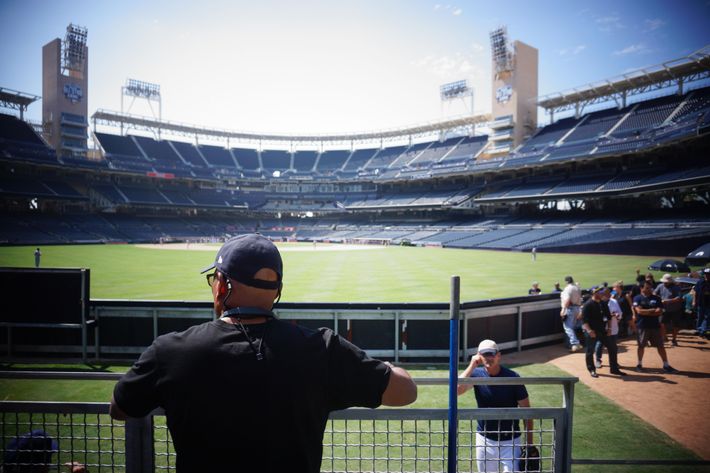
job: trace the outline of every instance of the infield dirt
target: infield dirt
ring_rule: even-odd
[[[636,372],[637,356],[637,344],[635,338],[627,338],[619,342],[619,362],[621,369],[628,374],[622,377],[609,374],[608,357],[605,350],[603,357],[604,366],[597,370],[598,378],[592,378],[586,369],[584,352],[570,353],[562,344],[505,355],[505,362],[516,364],[539,363],[551,363],[570,374],[579,378],[582,383],[656,427],[706,460],[710,460],[710,427],[707,421],[710,404],[710,342],[704,338],[693,335],[691,331],[681,331],[678,337],[679,347],[666,346],[669,363],[679,371],[676,375],[663,372],[661,360],[655,348],[646,348],[643,361],[643,373]]]

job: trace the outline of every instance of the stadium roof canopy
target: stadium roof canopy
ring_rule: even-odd
[[[99,109],[92,116],[95,130],[97,124],[152,132],[158,137],[164,132],[175,135],[188,136],[215,140],[259,142],[320,143],[334,143],[380,141],[427,136],[460,130],[467,130],[472,131],[477,126],[485,126],[490,120],[490,115],[484,114],[466,116],[438,122],[432,122],[420,125],[371,132],[344,134],[302,135],[270,134],[224,130],[161,120],[149,117],[132,115],[124,113]]]
[[[585,106],[592,104],[615,101],[619,107],[625,107],[628,96],[666,88],[676,86],[682,94],[684,84],[691,82],[710,78],[710,45],[684,57],[666,62],[654,66],[643,68],[605,80],[561,92],[553,93],[538,98],[538,105],[552,115],[556,112],[574,109],[577,116],[581,115]]]
[[[41,97],[10,89],[2,88],[0,86],[0,107],[19,110],[21,118],[24,118],[24,112],[30,104],[41,98]]]

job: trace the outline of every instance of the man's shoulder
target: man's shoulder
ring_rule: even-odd
[[[511,369],[504,366],[501,366],[501,371],[499,375],[499,376],[508,377],[520,377],[520,375],[515,371]]]

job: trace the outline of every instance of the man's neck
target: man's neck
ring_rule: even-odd
[[[501,367],[499,364],[493,367],[486,367],[486,371],[488,372],[489,376],[496,376],[500,373],[501,369]]]
[[[237,324],[238,319],[243,325],[247,325],[264,323],[268,320],[267,317],[244,317],[228,316],[224,316],[218,319],[226,323],[233,324]]]

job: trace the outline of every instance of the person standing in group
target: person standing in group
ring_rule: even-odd
[[[41,255],[42,255],[41,251],[39,247],[38,246],[34,252],[34,256],[35,268],[39,268],[40,266]]]
[[[617,346],[607,336],[607,331],[606,326],[610,317],[609,310],[603,302],[603,299],[608,289],[602,286],[598,286],[592,289],[592,295],[582,308],[582,317],[583,323],[582,327],[585,333],[586,345],[586,351],[585,362],[590,375],[594,378],[598,377],[594,362],[594,356],[596,344],[600,343],[607,348],[609,355],[610,373],[622,376],[626,374],[619,369],[617,358]]]
[[[630,292],[625,289],[623,280],[619,280],[614,283],[612,289],[616,294],[615,298],[622,312],[622,318],[619,325],[619,337],[626,337],[631,334],[635,334],[636,330],[633,311],[632,308],[633,303]]]
[[[366,353],[329,329],[314,330],[276,318],[271,307],[280,298],[283,278],[282,260],[277,248],[270,240],[255,233],[230,238],[218,251],[214,264],[204,270],[212,293],[216,320],[192,327],[180,333],[159,336],[115,386],[109,413],[115,419],[144,416],[157,407],[164,408],[177,455],[178,473],[231,471],[280,473],[287,471],[316,473],[320,471],[323,436],[330,412],[355,406],[375,408],[380,405],[403,406],[416,400],[418,388],[406,370],[369,357]]]
[[[563,327],[567,337],[569,346],[572,352],[580,351],[582,348],[577,337],[576,332],[581,326],[581,317],[580,308],[582,300],[582,296],[580,288],[574,282],[573,276],[566,276],[565,280],[567,284],[560,295],[561,307],[560,316],[562,319]]]
[[[476,437],[476,455],[478,472],[508,472],[519,471],[519,460],[521,456],[521,445],[532,445],[532,420],[528,418],[525,422],[525,443],[521,442],[521,433],[519,420],[478,420]],[[459,396],[474,388],[478,408],[531,407],[528,392],[523,384],[517,385],[479,385],[459,384],[457,390]],[[483,340],[478,347],[477,354],[472,357],[469,365],[460,376],[460,378],[519,377],[518,373],[501,365],[501,354],[496,343],[492,340]]]
[[[669,324],[671,327],[672,341],[671,339],[672,346],[678,346],[677,337],[682,320],[683,312],[683,302],[680,288],[675,282],[673,278],[670,274],[664,274],[659,285],[654,289],[654,295],[659,296],[663,304],[663,313],[661,326],[661,335],[665,343],[665,333],[666,335],[665,325]]]
[[[606,334],[609,344],[613,345],[616,353],[618,353],[618,346],[617,342],[619,331],[619,326],[622,319],[622,310],[618,301],[619,295],[617,291],[618,286],[615,286],[615,289],[610,292],[606,289],[602,294],[602,309],[604,313],[608,314],[608,320],[606,324]],[[598,338],[595,345],[595,366],[597,369],[602,367],[602,355],[603,343]],[[608,312],[604,311],[604,303],[606,305]]]
[[[707,336],[708,328],[708,320],[710,317],[710,268],[704,268],[702,271],[702,279],[694,286],[694,306],[696,310],[697,316],[696,333],[701,336]]]
[[[633,301],[633,305],[634,311],[637,317],[638,361],[636,368],[637,372],[643,372],[643,366],[642,364],[645,347],[650,341],[651,345],[655,346],[663,363],[663,370],[668,373],[678,373],[675,369],[670,366],[660,332],[660,324],[659,319],[663,311],[663,304],[660,298],[653,294],[653,287],[651,281],[646,281],[641,290],[641,294],[635,297]]]

